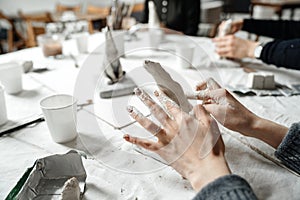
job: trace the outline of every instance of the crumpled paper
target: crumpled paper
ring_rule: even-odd
[[[28,169],[24,174],[17,184],[11,191],[7,197],[8,200],[13,199],[25,200],[32,199],[61,199],[61,195],[66,181],[73,177],[77,179],[79,183],[80,191],[81,195],[83,195],[85,188],[85,183],[87,175],[85,170],[81,159],[81,155],[76,151],[72,150],[65,154],[61,155],[54,155],[39,159],[35,162],[34,166]]]

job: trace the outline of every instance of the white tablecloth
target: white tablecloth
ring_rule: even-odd
[[[78,55],[77,58],[80,68],[75,68],[74,61],[69,58],[58,60],[50,58],[44,58],[40,48],[28,49],[0,56],[0,62],[6,62],[12,60],[32,60],[35,67],[48,67],[50,71],[42,73],[28,73],[23,76],[24,91],[17,95],[6,95],[8,114],[9,119],[13,121],[40,113],[39,100],[48,95],[55,93],[61,93],[74,94],[80,102],[84,102],[88,99],[93,99],[94,105],[88,106],[78,112],[78,128],[79,136],[76,140],[66,144],[58,144],[52,141],[45,122],[25,128],[0,138],[0,199],[4,199],[28,167],[32,166],[36,159],[53,154],[64,153],[71,149],[76,149],[88,153],[88,159],[84,160],[84,165],[87,172],[87,189],[83,199],[191,199],[195,194],[188,182],[172,169],[149,157],[136,152],[134,147],[121,139],[124,133],[146,136],[148,133],[132,122],[126,111],[126,106],[131,103],[148,115],[149,111],[133,96],[110,99],[100,99],[97,87],[99,80],[103,55],[103,42],[104,38],[102,34],[97,34],[90,37],[89,44],[89,50],[95,52],[89,55]],[[213,46],[210,40],[205,38],[187,38],[183,36],[167,36],[164,43],[159,47],[165,51],[152,51],[145,47],[148,42],[146,33],[140,33],[138,41],[126,42],[126,57],[120,60],[128,76],[133,78],[137,85],[148,88],[151,77],[142,73],[142,67],[143,60],[147,59],[160,62],[187,91],[192,91],[195,84],[211,76],[217,80],[223,85],[232,85],[245,83],[247,75],[237,63],[225,60],[219,60],[215,57]],[[273,156],[274,149],[263,143],[254,139],[246,138],[222,128],[223,136],[226,146],[226,157],[232,171],[248,180],[259,199],[297,199],[300,195],[300,182],[298,177],[268,160],[235,139],[231,134],[240,138],[257,147],[266,154]],[[256,114],[288,126],[297,121],[300,111],[299,102],[300,96],[284,97],[240,97],[236,96],[240,101]],[[193,63],[197,70],[181,70],[176,63],[175,44],[180,41],[197,45],[195,52]],[[255,61],[249,61],[246,65],[261,71],[269,71],[275,74],[277,82],[284,84],[299,82],[300,72],[271,66],[267,66]],[[67,41],[64,46],[64,55],[77,54],[74,41]]]

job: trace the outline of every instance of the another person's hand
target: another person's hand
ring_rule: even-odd
[[[259,43],[239,38],[233,35],[226,35],[228,36],[214,38],[213,41],[214,42],[216,47],[216,51],[221,57],[232,58],[237,58],[239,59],[247,57],[254,58],[254,53],[255,47],[259,45]]]
[[[244,21],[243,20],[243,19],[239,20],[238,20],[231,23],[231,27],[229,33],[227,34],[233,34],[241,30],[243,26]],[[219,25],[218,29],[220,30],[224,29],[224,28],[226,21],[224,21]]]
[[[160,92],[155,92],[155,95],[168,112],[167,114],[146,92],[136,88],[135,93],[149,108],[156,119],[161,123],[161,127],[140,113],[136,108],[129,106],[128,110],[131,116],[147,130],[157,137],[157,141],[149,140],[135,137],[128,135],[124,135],[124,139],[129,142],[137,145],[149,150],[153,151],[158,154],[183,176],[189,180],[196,191],[198,191],[207,184],[222,176],[230,173],[228,166],[224,157],[224,145],[216,122],[200,104],[193,108],[194,116],[188,114],[182,111],[177,104],[170,99],[164,94]],[[212,171],[212,165],[214,169]]]
[[[250,111],[237,100],[225,89],[220,87],[221,86],[210,77],[208,80],[200,84],[196,88],[198,92],[196,95],[197,99],[203,100],[203,107],[210,113],[223,125],[227,128],[234,131],[239,132],[244,135],[256,138],[261,140],[265,142],[275,148],[279,145],[288,131],[287,127],[281,125],[266,119],[260,117],[256,115]]]
[[[196,94],[196,98],[203,101],[203,107],[210,113],[214,116],[217,121],[227,128],[231,130],[244,133],[246,128],[250,126],[255,121],[256,115],[251,112],[232,96],[227,90],[223,88],[213,79],[209,78],[208,80],[196,86],[197,93]]]

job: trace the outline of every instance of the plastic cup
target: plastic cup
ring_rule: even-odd
[[[149,30],[149,43],[150,41],[149,47],[156,49],[158,49],[159,46],[163,39],[164,35],[164,31],[159,29],[153,29]]]
[[[45,57],[55,56],[60,55],[63,53],[63,47],[62,43],[64,39],[64,36],[59,34],[51,35],[44,34],[42,35],[37,36],[38,45],[42,48],[43,53]]]
[[[190,45],[182,44],[181,45],[177,45],[176,50],[177,58],[177,62],[180,67],[184,69],[187,69],[192,67],[192,63],[193,59],[194,49],[195,47]]]
[[[7,113],[5,99],[4,92],[4,88],[1,84],[0,86],[0,126],[6,123],[8,119],[7,118]]]
[[[13,62],[8,63],[0,64],[0,81],[5,88],[5,91],[9,94],[15,94],[21,92],[23,87],[22,86],[22,77],[23,69],[21,65],[17,63]]]
[[[75,38],[78,50],[78,52],[82,54],[83,53],[87,53],[88,51],[88,42],[89,34],[86,32],[82,33],[78,33],[73,35],[72,37]]]
[[[40,105],[42,109],[49,130],[52,138],[55,142],[60,143],[65,143],[71,141],[77,137],[76,124],[77,116],[76,118],[77,112],[77,105],[76,101],[73,96],[62,94],[57,95],[53,95],[45,98],[40,101]]]

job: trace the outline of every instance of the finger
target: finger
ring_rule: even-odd
[[[196,91],[204,90],[207,89],[207,80],[206,80],[202,82],[201,83],[196,85]]]
[[[136,137],[131,136],[127,134],[126,133],[123,137],[126,141],[131,143],[134,144],[135,144],[148,150],[155,151],[157,151],[163,146],[161,145],[160,144],[149,140],[143,139]]]
[[[219,112],[220,111],[219,107],[214,104],[207,104],[203,105],[203,106],[207,112],[212,114],[213,115]]]
[[[211,97],[212,99],[211,94],[209,90],[203,90],[199,91],[193,95],[195,96],[197,100],[202,100],[204,101],[210,99]]]
[[[134,91],[135,93],[144,104],[149,108],[151,112],[158,121],[164,126],[168,123],[169,120],[171,120],[167,114],[152,98],[144,91],[139,88],[136,88]]]
[[[207,112],[214,116],[215,119],[221,124],[226,126],[226,111],[222,107],[224,106],[213,104],[207,104],[203,105],[203,106]]]
[[[204,82],[197,85],[196,87],[196,91],[203,90],[207,89],[212,90],[221,88],[221,86],[212,78],[210,78]]]
[[[227,37],[220,37],[222,38],[217,38],[213,40],[214,43],[216,47],[224,46],[228,46],[232,43],[232,39]]]
[[[149,132],[155,136],[159,138],[159,140],[165,141],[165,139],[166,135],[164,130],[159,126],[146,117],[138,110],[134,107],[133,106],[129,106],[128,105],[127,110],[132,118],[134,119],[143,127]]]
[[[200,105],[195,106],[193,109],[194,114],[196,118],[197,119],[201,121],[204,117],[208,115],[208,113],[203,106],[199,104]]]
[[[225,37],[216,37],[211,40],[215,43],[218,43],[226,41]]]
[[[215,44],[216,50],[224,48],[226,48],[231,45],[227,42],[219,42]]]
[[[212,102],[219,103],[223,103],[224,100],[226,100],[226,90],[222,88],[219,88],[219,89],[204,91],[199,91],[196,95],[198,100],[203,100],[205,102],[209,100],[213,100],[213,102],[211,101],[208,103],[214,103]]]
[[[216,48],[215,52],[216,50],[216,54],[217,53],[220,55],[228,54],[232,54],[233,50],[233,48],[228,46],[226,47]]]
[[[182,118],[182,113],[183,113],[179,106],[172,100],[166,95],[165,94],[161,92],[155,91],[154,93],[155,95],[163,106],[164,107],[165,107],[169,114],[172,115],[172,116],[179,124]]]
[[[221,51],[216,51],[216,52],[220,57],[227,58],[231,58],[233,57],[229,55],[231,55],[231,53],[226,51],[227,52]]]
[[[217,89],[222,87],[212,78],[210,78],[205,81],[201,83],[196,86],[196,91],[204,90],[207,89],[212,90]]]

